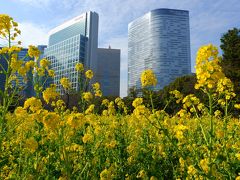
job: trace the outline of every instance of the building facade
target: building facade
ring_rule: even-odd
[[[98,58],[97,65],[96,78],[95,80],[101,84],[101,89],[103,93],[104,96],[119,96],[120,94],[120,49],[111,49],[110,46],[107,50],[107,48],[98,48]]]
[[[46,58],[50,60],[51,64],[51,68],[55,71],[55,76],[52,82],[57,85],[57,89],[63,94],[64,92],[60,84],[60,80],[63,76],[69,78],[72,84],[72,88],[75,90],[78,90],[78,73],[75,69],[75,64],[79,62],[83,63],[86,68],[96,71],[97,52],[98,38],[98,14],[94,12],[87,12],[70,20],[64,23],[50,31],[49,35],[49,39],[48,46],[45,50],[44,54]]]
[[[128,26],[128,90],[131,88],[135,88],[140,89],[141,87],[140,77],[143,70],[148,69],[152,69],[156,75],[158,83],[154,90],[162,89],[176,78],[191,73],[190,41],[189,12],[184,10],[166,9],[156,9],[133,21]]]
[[[6,78],[5,74],[3,74],[3,69],[6,70],[7,70],[7,68],[8,66],[6,61],[2,55],[0,55],[0,65],[1,63],[0,70],[0,90],[3,91],[4,91],[5,86]],[[2,48],[1,46],[0,49]]]

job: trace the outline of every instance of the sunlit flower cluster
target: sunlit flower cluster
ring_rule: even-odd
[[[64,89],[66,89],[66,90],[71,88],[71,83],[69,79],[65,77],[63,77],[60,81],[60,82]]]
[[[195,86],[196,89],[203,88],[211,89],[216,88],[219,79],[221,79],[225,77],[225,76],[220,65],[219,64],[220,58],[218,55],[218,51],[216,47],[211,44],[210,44],[200,48],[197,54],[196,63],[196,67],[195,65],[196,71],[197,83]]]
[[[157,83],[157,79],[153,71],[149,69],[144,71],[143,71],[141,75],[141,82],[143,87],[150,86],[156,86]]]

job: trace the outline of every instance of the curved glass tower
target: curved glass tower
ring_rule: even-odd
[[[184,10],[166,9],[156,9],[133,21],[128,26],[128,89],[135,87],[140,90],[141,86],[140,77],[143,70],[148,69],[152,69],[156,75],[158,80],[158,83],[155,89],[156,90],[162,89],[176,78],[191,73],[190,43],[189,16],[189,12]]]

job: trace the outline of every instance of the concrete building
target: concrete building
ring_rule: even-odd
[[[189,12],[184,10],[166,9],[157,9],[151,11],[128,24],[128,89],[134,87],[140,90],[141,86],[140,77],[143,70],[148,69],[152,69],[156,75],[158,82],[155,90],[161,89],[180,76],[186,75],[191,73],[190,44]]]
[[[108,95],[115,96],[119,96],[120,94],[120,49],[111,49],[110,46],[107,50],[107,48],[98,48],[98,58],[97,65],[96,78],[95,80],[101,84],[101,88],[104,96],[110,96]]]

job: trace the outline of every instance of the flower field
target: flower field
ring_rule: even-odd
[[[78,92],[80,96],[79,106],[69,110],[54,85],[44,89],[45,78],[54,77],[54,71],[49,68],[50,62],[46,59],[39,60],[39,52],[34,46],[30,46],[28,55],[36,60],[25,62],[17,58],[17,53],[21,50],[20,46],[12,44],[19,32],[17,23],[7,15],[0,15],[0,36],[7,39],[9,47],[0,48],[0,55],[8,63],[8,69],[0,70],[6,77],[5,89],[1,91],[0,106],[0,179],[100,179],[104,180],[115,179],[148,179],[152,180],[163,179],[235,179],[240,180],[240,119],[231,115],[231,109],[240,109],[240,104],[235,103],[235,95],[232,83],[224,74],[219,64],[220,58],[216,47],[209,45],[204,46],[199,49],[196,60],[196,71],[197,81],[195,88],[200,89],[208,96],[208,102],[204,104],[195,95],[191,94],[185,97],[177,90],[170,92],[169,100],[182,104],[182,108],[176,115],[169,115],[162,109],[155,109],[153,101],[148,107],[140,96],[131,103],[135,110],[131,113],[121,98],[116,98],[114,102],[107,99],[102,101],[102,114],[96,114],[94,110],[95,106],[90,100],[102,96],[99,83],[90,84],[94,75],[91,70],[85,70],[82,64],[77,64],[75,68],[79,73],[79,82],[82,86]],[[13,103],[19,90],[17,75],[27,80],[28,71],[34,75],[34,89],[37,96],[26,99],[23,106],[19,106],[10,112],[10,107]],[[157,80],[152,70],[147,70],[142,73],[141,79],[142,85],[149,92],[150,100],[152,95],[152,87],[157,84]],[[61,79],[62,87],[66,93],[71,93],[71,82],[65,77]],[[45,108],[47,103],[51,108]]]

